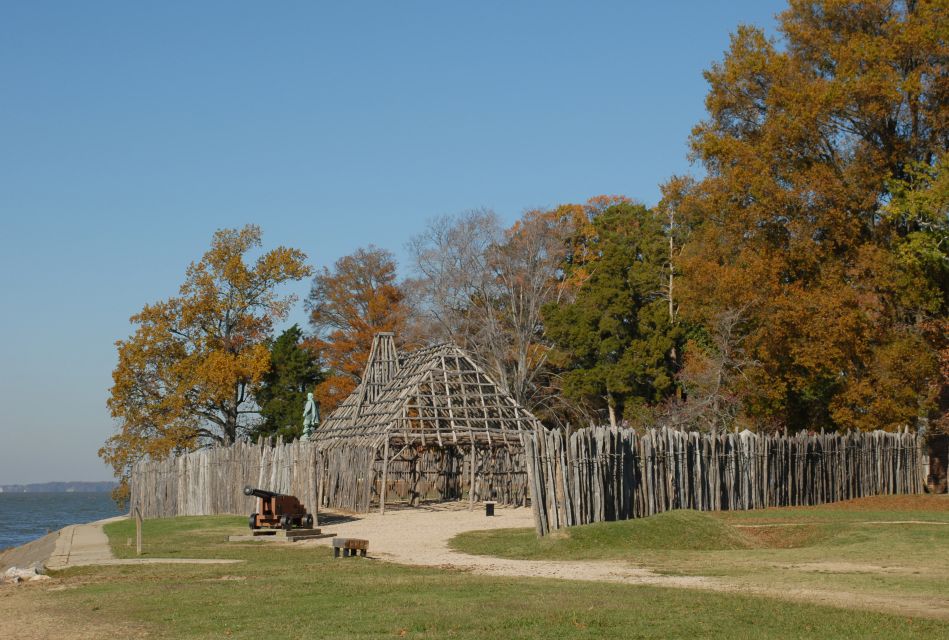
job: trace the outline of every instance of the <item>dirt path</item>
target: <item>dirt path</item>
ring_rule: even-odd
[[[949,522],[920,520],[898,520],[878,521],[869,520],[865,521],[848,521],[847,524],[852,525],[920,525],[949,526]],[[753,524],[732,524],[731,526],[735,528],[748,528],[752,529],[763,528],[802,527],[824,524],[831,524],[831,521],[806,521],[798,523],[775,523]]]
[[[450,538],[465,531],[524,527],[534,527],[530,509],[498,508],[494,518],[487,518],[482,510],[468,511],[465,504],[443,504],[437,506],[389,511],[384,517],[374,512],[350,521],[325,524],[322,528],[339,536],[369,539],[370,557],[398,563],[461,570],[491,576],[548,578],[696,589],[756,595],[795,601],[949,620],[949,601],[946,597],[914,598],[893,595],[879,596],[864,593],[806,588],[768,588],[734,579],[700,576],[672,576],[659,574],[647,567],[615,560],[601,561],[562,561],[518,560],[464,554],[448,547]],[[296,544],[330,546],[331,540],[324,539]]]
[[[612,561],[587,561],[577,562],[518,560],[466,554],[450,549],[447,542],[456,535],[467,531],[508,528],[533,527],[533,515],[527,508],[497,508],[495,517],[485,517],[483,510],[468,511],[467,506],[458,504],[444,504],[435,506],[390,511],[384,516],[374,513],[363,515],[354,521],[321,525],[327,531],[334,532],[340,537],[364,538],[370,540],[370,556],[396,563],[464,570],[489,575],[518,577],[523,576],[579,580],[620,582],[666,586],[694,587],[710,583],[710,578],[698,577],[663,576],[645,568]],[[332,540],[322,539],[298,544],[330,546]]]

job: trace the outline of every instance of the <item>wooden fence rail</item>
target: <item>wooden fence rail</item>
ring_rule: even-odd
[[[813,505],[871,495],[921,493],[923,485],[922,438],[910,432],[861,432],[783,435],[759,435],[749,431],[712,435],[661,428],[638,434],[630,429],[597,427],[576,431],[566,439],[562,431],[535,431],[523,439],[536,528],[540,535],[565,526],[642,517],[672,509],[686,508],[705,511],[754,509],[772,506]]]

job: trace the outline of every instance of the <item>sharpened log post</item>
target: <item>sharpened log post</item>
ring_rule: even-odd
[[[136,524],[136,554],[140,556],[142,552],[142,528],[143,520],[140,508],[136,505],[133,510]]]

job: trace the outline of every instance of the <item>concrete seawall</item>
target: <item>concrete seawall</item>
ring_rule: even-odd
[[[63,530],[59,530],[48,534],[40,538],[16,547],[9,548],[0,553],[0,574],[11,567],[28,568],[34,568],[41,569],[53,554]]]

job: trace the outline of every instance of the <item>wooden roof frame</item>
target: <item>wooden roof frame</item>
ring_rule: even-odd
[[[354,391],[312,434],[311,439],[322,449],[340,446],[438,446],[521,446],[521,431],[535,429],[540,423],[533,415],[502,390],[471,357],[455,345],[441,344],[420,349],[399,357],[392,332],[375,335],[362,382]]]

